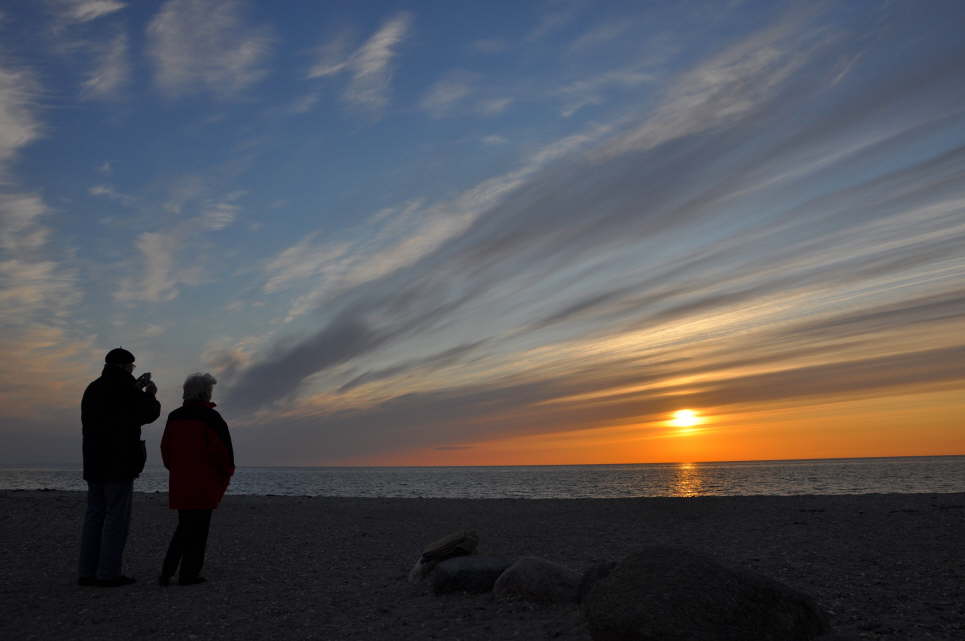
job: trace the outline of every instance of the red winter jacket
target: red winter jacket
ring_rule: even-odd
[[[225,492],[235,469],[231,440],[227,425],[218,412],[214,410],[214,404],[202,401],[185,401],[184,405],[169,414],[161,443],[162,460],[169,473],[169,508],[174,509],[215,509]]]

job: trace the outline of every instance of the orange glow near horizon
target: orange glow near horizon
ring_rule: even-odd
[[[342,463],[372,465],[542,465],[700,462],[706,461],[771,460],[943,455],[965,455],[965,404],[958,389],[880,397],[795,405],[761,404],[742,407],[706,407],[681,417],[686,424],[696,419],[697,425],[680,427],[676,413],[638,422],[565,430],[547,430],[539,433],[472,442],[444,448],[421,448]]]

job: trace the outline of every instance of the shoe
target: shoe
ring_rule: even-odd
[[[170,582],[170,576],[162,575],[158,577],[158,584],[161,586],[168,586]]]
[[[193,585],[202,583],[206,582],[206,578],[199,576],[195,576],[193,577],[183,577],[179,579],[179,585],[185,586],[186,585]]]
[[[99,587],[117,587],[129,585],[135,583],[136,579],[132,577],[128,577],[123,575],[120,575],[109,579],[97,579],[94,584]]]
[[[77,583],[80,586],[92,586],[96,585],[96,577],[90,576],[82,576],[78,578]]]

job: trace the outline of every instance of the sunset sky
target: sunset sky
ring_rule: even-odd
[[[837,2],[669,1],[415,2],[184,0],[12,0],[0,12],[0,464],[74,463],[80,460],[80,397],[111,347],[125,346],[159,384],[163,418],[145,430],[154,463],[164,415],[180,405],[180,384],[191,371],[211,371],[219,380],[214,397],[233,432],[240,465],[440,465],[596,463],[965,454],[965,4],[960,0]]]

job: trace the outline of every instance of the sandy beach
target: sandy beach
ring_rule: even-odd
[[[205,571],[209,584],[162,587],[155,583],[160,562],[176,519],[163,494],[136,494],[131,534],[126,552],[125,571],[139,579],[134,586],[110,589],[76,586],[77,547],[85,498],[83,492],[5,491],[0,493],[0,560],[5,580],[0,585],[0,639],[369,639],[439,639],[452,640],[549,639],[584,641],[590,637],[577,606],[549,606],[493,599],[492,595],[433,595],[427,585],[409,585],[405,576],[425,544],[456,529],[475,528],[480,536],[479,553],[510,556],[537,555],[581,570],[600,561],[619,560],[636,547],[653,543],[685,545],[712,555],[728,564],[753,569],[813,595],[830,616],[835,630],[860,639],[965,640],[965,494],[768,497],[715,497],[680,499],[530,500],[373,499],[229,496],[214,515]]]

